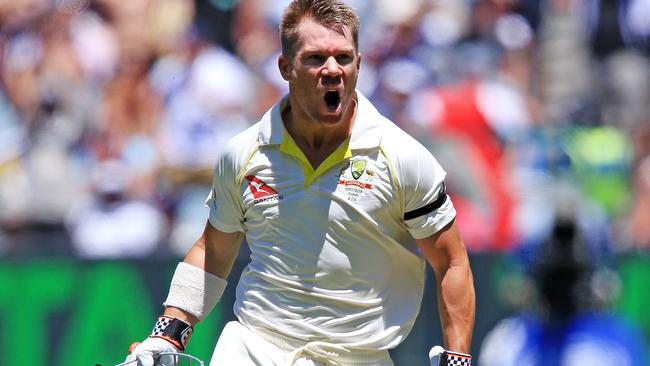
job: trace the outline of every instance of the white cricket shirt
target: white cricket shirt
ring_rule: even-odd
[[[231,139],[217,164],[211,194],[206,203],[210,208],[210,223],[223,232],[244,231],[251,250],[251,263],[245,268],[238,284],[234,311],[241,322],[253,328],[271,329],[279,335],[313,341],[324,341],[354,349],[389,349],[400,343],[410,331],[418,313],[423,293],[425,261],[413,239],[431,236],[455,218],[455,209],[444,191],[445,172],[427,149],[379,113],[358,91],[358,109],[350,137],[315,170],[286,131],[281,120],[281,109],[287,104],[287,97],[268,111],[258,123]]]

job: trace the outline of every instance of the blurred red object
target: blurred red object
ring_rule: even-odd
[[[422,103],[436,109],[431,111],[431,121],[426,122],[428,131],[437,138],[453,140],[461,146],[462,155],[458,157],[464,169],[469,169],[477,180],[475,183],[480,199],[466,195],[461,191],[454,192],[454,201],[457,207],[461,231],[469,249],[474,251],[487,250],[507,250],[512,248],[515,243],[515,236],[512,221],[514,202],[509,185],[509,170],[504,158],[504,146],[485,115],[481,110],[477,98],[478,82],[464,82],[460,83],[432,88],[424,98],[431,98],[431,103]]]

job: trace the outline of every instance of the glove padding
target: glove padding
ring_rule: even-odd
[[[440,357],[445,350],[443,347],[439,346],[434,346],[429,352],[430,365],[433,366],[439,366],[440,364]]]
[[[447,366],[452,365],[467,366],[471,366],[471,356],[468,354],[457,352],[451,352],[446,350],[440,346],[434,346],[429,352],[430,366]]]
[[[160,355],[160,353],[181,353],[180,350],[171,343],[161,338],[156,338],[148,337],[143,342],[136,346],[126,358],[125,362],[137,361],[137,366],[175,366],[175,355]]]

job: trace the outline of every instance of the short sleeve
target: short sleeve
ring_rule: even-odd
[[[224,232],[244,232],[245,230],[243,223],[244,219],[244,213],[240,199],[239,185],[237,181],[237,168],[232,158],[226,154],[218,160],[214,173],[211,191],[205,203],[209,210],[209,221],[213,227]]]
[[[416,239],[422,239],[434,234],[443,228],[455,218],[456,212],[452,202],[446,191],[445,182],[446,173],[431,153],[420,144],[416,142],[413,149],[406,159],[401,159],[400,167],[404,204],[403,220],[411,235]]]

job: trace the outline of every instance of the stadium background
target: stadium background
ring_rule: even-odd
[[[111,365],[122,360],[129,344],[146,336],[159,312],[176,262],[201,231],[208,211],[201,205],[208,191],[212,167],[223,141],[252,123],[286,90],[275,68],[278,51],[277,22],[286,0],[21,0],[0,2],[0,343],[1,365]],[[449,172],[448,188],[457,206],[461,231],[470,251],[477,289],[477,323],[471,351],[477,355],[486,332],[499,320],[536,300],[525,273],[535,261],[535,250],[547,237],[555,217],[568,214],[576,220],[588,245],[590,260],[606,273],[594,287],[600,302],[639,327],[650,340],[649,296],[650,265],[650,1],[566,0],[353,0],[362,17],[361,51],[364,55],[359,89],[384,113],[430,148]],[[422,312],[411,336],[393,353],[397,365],[423,365],[430,345],[440,343],[433,289],[428,285]],[[207,361],[222,325],[232,317],[233,287],[229,287],[221,304],[194,335],[188,351]],[[238,257],[231,284],[247,261],[246,248]]]

